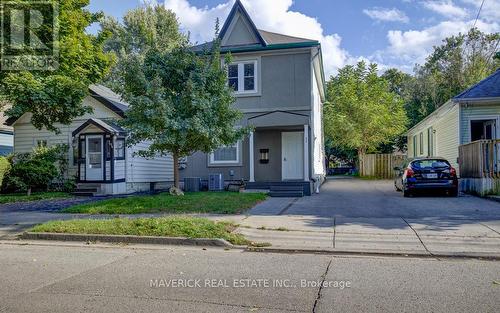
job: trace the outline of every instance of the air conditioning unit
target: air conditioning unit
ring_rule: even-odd
[[[184,179],[184,191],[187,192],[199,192],[200,190],[201,182],[201,178],[199,177],[187,177],[185,178]]]
[[[223,191],[224,189],[224,184],[223,175],[221,174],[210,174],[209,176],[208,187],[210,191]]]

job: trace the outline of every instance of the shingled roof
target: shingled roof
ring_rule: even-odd
[[[453,99],[460,102],[461,101],[484,99],[500,98],[500,67],[496,72],[491,75],[458,95]]]
[[[95,84],[89,86],[89,92],[91,97],[95,99],[108,108],[123,118],[128,107],[128,104],[122,100],[120,96],[112,91],[112,90],[102,85]],[[19,117],[10,117],[5,121],[4,125],[11,126],[16,122]]]
[[[219,39],[222,40],[230,28],[230,25],[236,14],[241,14],[248,22],[249,29],[255,37],[256,42],[251,44],[221,46],[221,53],[230,52],[244,52],[251,51],[270,50],[318,46],[320,45],[319,41],[315,40],[290,36],[258,29],[257,28],[242,4],[240,0],[237,0],[230,12],[223,26],[219,35]],[[213,46],[213,41],[202,44],[193,47],[192,50],[198,52],[210,51]]]

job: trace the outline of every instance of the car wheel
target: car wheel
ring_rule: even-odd
[[[452,197],[458,197],[459,193],[458,188],[454,188],[454,189],[449,190],[449,196]]]

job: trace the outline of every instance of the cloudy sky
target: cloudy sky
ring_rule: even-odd
[[[433,46],[440,43],[443,38],[461,32],[465,32],[474,25],[482,0],[320,0],[241,0],[258,28],[290,35],[320,40],[323,48],[325,68],[328,75],[333,74],[340,67],[364,59],[378,63],[381,68],[396,67],[407,72],[411,72],[415,63],[423,63]],[[176,13],[184,31],[190,31],[192,40],[199,43],[213,39],[214,24],[217,17],[224,22],[235,0],[155,0]],[[500,0],[484,0],[484,4],[475,26],[486,32],[500,32]],[[105,13],[119,18],[129,9],[139,6],[144,0],[91,0],[90,10],[94,11],[101,10]]]

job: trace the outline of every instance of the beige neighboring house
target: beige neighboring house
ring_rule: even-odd
[[[444,157],[459,171],[460,167],[466,166],[466,164],[459,164],[459,147],[480,141],[494,141],[500,138],[500,68],[495,73],[451,99],[407,132],[408,142],[408,157],[413,158],[419,157],[434,156]]]
[[[92,85],[89,89],[89,94],[84,100],[84,105],[92,108],[93,112],[74,119],[70,125],[54,125],[62,131],[59,135],[45,129],[38,130],[31,123],[31,113],[26,113],[18,119],[10,119],[6,121],[14,130],[14,153],[28,153],[36,146],[52,146],[58,144],[67,144],[69,148],[69,166],[68,177],[76,177],[79,192],[83,194],[99,194],[104,195],[123,194],[146,191],[157,188],[167,188],[173,181],[173,162],[171,156],[160,156],[150,159],[146,159],[138,156],[133,153],[147,148],[148,144],[143,143],[130,147],[126,147],[126,133],[116,122],[124,118],[128,105],[122,101],[120,97],[109,89],[100,85]]]
[[[13,142],[14,138],[13,127],[6,125],[5,124],[5,123],[7,119],[4,115],[2,110],[2,112],[0,112],[0,156],[4,156],[10,154],[13,150]],[[4,111],[9,107],[4,107],[3,109]]]

